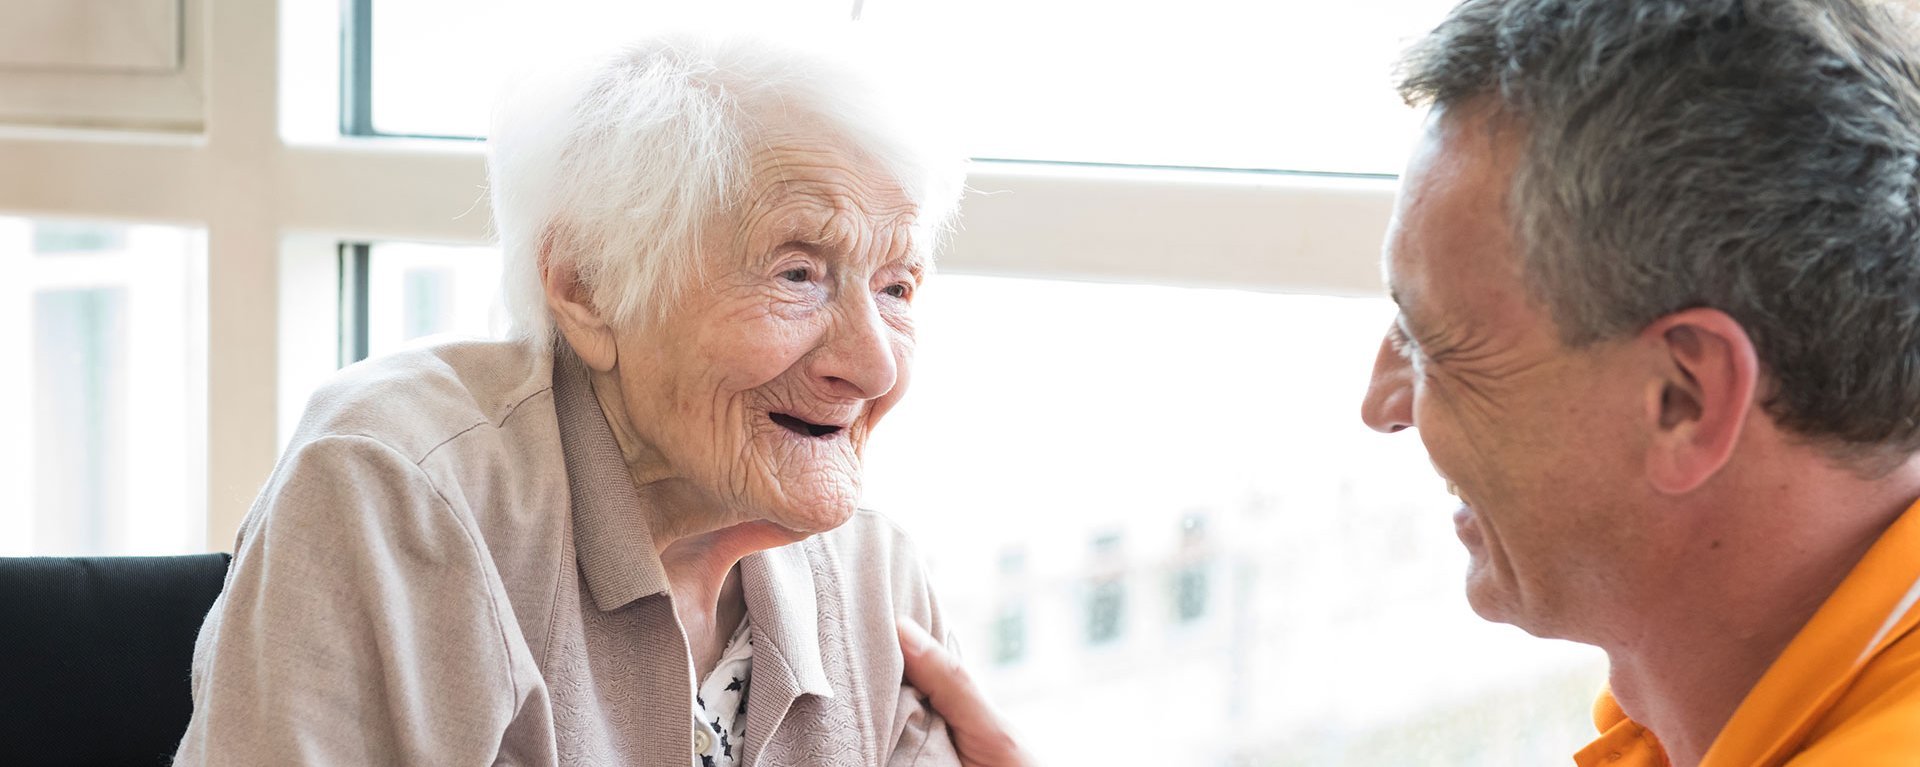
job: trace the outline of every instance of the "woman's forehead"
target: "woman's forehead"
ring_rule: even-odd
[[[754,154],[745,209],[792,206],[801,208],[815,207],[828,211],[844,210],[881,218],[912,211],[913,202],[897,179],[870,158],[845,149],[833,142],[790,139],[763,147]]]
[[[741,221],[735,237],[737,256],[752,261],[762,255],[773,255],[789,249],[796,249],[823,257],[846,255],[879,263],[902,259],[916,262],[919,257],[914,245],[913,218],[910,210],[900,215],[873,216],[856,207],[811,195],[797,195],[784,203],[760,210],[758,215]]]
[[[756,163],[755,178],[737,218],[735,237],[756,240],[773,238],[831,245],[872,237],[882,229],[910,228],[917,212],[914,203],[890,176],[838,152],[778,152],[780,162]]]

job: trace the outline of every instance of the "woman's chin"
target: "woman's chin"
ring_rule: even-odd
[[[779,547],[804,540],[813,534],[795,530],[775,522],[762,519],[738,524],[714,533],[719,538],[749,550],[762,550]]]
[[[797,540],[837,528],[851,518],[857,507],[852,502],[837,500],[795,507],[774,509],[763,517],[764,521],[794,535]]]
[[[829,464],[806,467],[802,472],[789,469],[783,472],[768,472],[758,490],[748,495],[749,518],[763,520],[805,537],[834,529],[845,523],[856,511],[861,489],[858,472],[842,465]]]

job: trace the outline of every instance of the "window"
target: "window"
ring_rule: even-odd
[[[31,415],[0,434],[0,491],[10,496],[0,507],[0,555],[55,553],[179,553],[199,550],[204,535],[199,460],[198,352],[195,337],[197,302],[191,279],[198,249],[194,233],[168,227],[115,225],[63,220],[0,218],[0,267],[12,276],[0,290],[0,354],[26,361],[24,375],[0,377],[0,399],[27,403]]]
[[[1091,579],[1086,604],[1086,640],[1089,645],[1097,646],[1114,642],[1120,638],[1123,628],[1125,601],[1125,582],[1119,575],[1105,575]]]
[[[203,103],[201,45],[205,0],[17,0],[7,5],[7,23],[0,26],[0,122],[191,131],[201,128]]]
[[[1207,606],[1207,571],[1203,565],[1187,565],[1176,573],[1173,587],[1176,617],[1180,623],[1190,623],[1198,620],[1205,615]]]
[[[1122,636],[1126,614],[1126,593],[1124,564],[1121,557],[1121,536],[1113,533],[1103,533],[1093,538],[1091,573],[1088,579],[1085,613],[1086,617],[1086,642],[1094,647],[1117,641]]]
[[[993,659],[996,664],[1008,665],[1025,659],[1027,646],[1027,594],[1031,586],[1027,573],[1025,550],[1015,547],[1002,552],[999,568],[999,592],[1000,606],[992,626]]]
[[[950,104],[957,133],[974,157],[1042,161],[1388,174],[1398,173],[1420,115],[1402,105],[1391,88],[1391,65],[1406,42],[1429,29],[1454,5],[1453,0],[1361,0],[1309,4],[1200,0],[1178,4],[1076,0],[951,0],[781,3],[758,1],[721,3],[697,15],[674,3],[634,3],[417,0],[371,4],[369,131],[380,134],[476,137],[486,134],[491,83],[514,68],[516,55],[580,45],[580,17],[615,28],[709,21],[713,16],[824,23],[861,15],[853,36],[888,52]]]
[[[992,637],[994,643],[993,659],[996,664],[1005,665],[1016,663],[1025,657],[1027,615],[1024,605],[1017,602],[1011,602],[1002,606],[1001,611],[994,621]]]
[[[504,331],[504,318],[496,298],[500,271],[500,258],[497,249],[482,247],[448,247],[406,243],[382,243],[343,247],[342,256],[345,273],[365,272],[364,300],[357,300],[352,290],[346,294],[352,302],[348,315],[363,323],[364,337],[351,337],[358,330],[349,330],[350,347],[359,351],[346,361],[380,355],[436,335],[487,337]]]
[[[1174,563],[1172,586],[1173,610],[1177,624],[1189,624],[1198,621],[1207,614],[1209,591],[1209,571],[1212,565],[1206,532],[1205,516],[1201,514],[1189,514],[1181,522],[1181,539]]]
[[[916,307],[919,336],[912,392],[876,431],[868,456],[866,505],[888,514],[914,534],[962,643],[988,641],[1006,626],[1005,562],[982,552],[1023,550],[1024,658],[1019,664],[980,663],[979,678],[1014,722],[1026,722],[1031,746],[1043,762],[1067,764],[1487,764],[1559,761],[1589,739],[1591,695],[1601,680],[1602,660],[1588,647],[1543,641],[1478,619],[1464,601],[1465,556],[1452,531],[1451,502],[1416,440],[1376,435],[1356,415],[1379,339],[1394,312],[1387,300],[943,274],[928,282]],[[1108,742],[1078,735],[1117,728],[1130,736]],[[1446,753],[1494,755],[1440,761]]]

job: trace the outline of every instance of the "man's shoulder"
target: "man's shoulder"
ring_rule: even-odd
[[[1787,763],[1799,767],[1858,765],[1866,767],[1920,764],[1920,631],[1901,638],[1873,659],[1815,730],[1806,747]]]

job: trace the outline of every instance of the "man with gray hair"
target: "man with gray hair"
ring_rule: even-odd
[[[1903,8],[1860,0],[1467,0],[1404,60],[1402,95],[1433,110],[1406,173],[1385,249],[1385,274],[1400,313],[1381,347],[1362,414],[1383,433],[1416,427],[1435,465],[1460,500],[1455,528],[1471,556],[1466,591],[1482,617],[1606,650],[1611,682],[1594,709],[1600,737],[1576,755],[1578,765],[1920,764],[1920,436],[1920,55]],[[951,720],[957,743],[974,764],[1019,764],[1020,754],[948,659],[904,629],[909,675]]]

